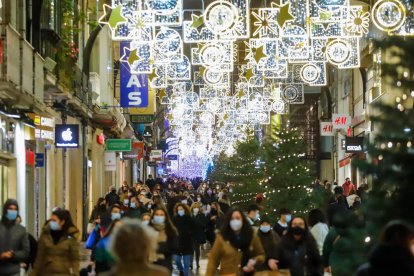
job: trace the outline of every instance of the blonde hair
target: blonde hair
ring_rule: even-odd
[[[194,202],[191,206],[190,211],[191,209],[191,213],[192,212],[194,208],[201,208],[201,204],[198,202]]]
[[[150,254],[156,251],[157,245],[157,233],[151,228],[142,224],[140,221],[131,219],[123,219],[121,224],[116,226],[114,230],[111,246],[112,252],[115,258],[118,262],[118,264],[133,264],[137,263],[141,264],[148,263]]]

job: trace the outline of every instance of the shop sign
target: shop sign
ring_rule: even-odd
[[[156,162],[155,161],[153,162],[154,161],[150,161],[146,164],[151,167],[155,167],[156,166]]]
[[[130,119],[131,123],[140,124],[148,124],[153,122],[154,120],[154,115],[130,115]]]
[[[323,136],[334,136],[333,127],[333,126],[332,122],[321,122],[320,125],[320,135]]]
[[[147,138],[151,138],[153,134],[152,129],[150,126],[146,126],[143,134],[143,137]]]
[[[162,160],[162,150],[159,150],[155,149],[150,152],[150,160],[153,161],[158,161]]]
[[[44,163],[45,159],[44,157],[44,153],[36,153],[35,158],[35,167],[44,167]]]
[[[130,139],[107,139],[106,142],[106,151],[120,151],[127,152],[131,151],[132,147],[132,140]]]
[[[346,137],[345,140],[345,152],[348,153],[358,153],[363,152],[363,145],[364,137]]]
[[[114,152],[105,152],[104,155],[104,161],[105,171],[116,171],[116,153]]]
[[[26,149],[26,164],[32,166],[36,165],[35,164],[35,153],[30,149]]]
[[[79,125],[77,124],[57,124],[55,128],[55,146],[58,148],[78,148],[79,146]]]
[[[136,141],[132,142],[132,150],[129,152],[122,152],[122,159],[126,159],[139,160],[143,157],[144,153],[144,143],[139,141]]]
[[[101,135],[97,135],[97,143],[101,145],[104,145],[105,143],[105,137],[103,133],[99,134]]]
[[[347,129],[351,124],[351,116],[342,114],[332,114],[332,119],[333,129]]]
[[[48,140],[53,142],[55,137],[55,121],[53,117],[43,116],[45,115],[40,115],[32,113],[30,113],[26,115],[28,115],[30,119],[32,119],[34,123],[35,127],[35,138],[38,139],[44,140]]]
[[[341,149],[344,150],[346,149],[346,143],[345,139],[341,139]]]
[[[120,103],[121,107],[134,107],[138,108],[147,107],[149,103],[148,98],[149,93],[148,78],[147,74],[131,74],[129,66],[124,62],[120,62]],[[126,48],[129,48],[130,43],[125,41],[126,42],[121,42],[120,46],[121,56],[125,55]]]
[[[179,160],[178,159],[178,155],[169,155],[167,156],[168,160],[173,161]]]

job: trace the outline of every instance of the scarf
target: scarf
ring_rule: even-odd
[[[167,242],[168,238],[165,229],[165,224],[153,224],[153,228],[158,232],[157,238],[157,242],[158,244],[160,243]],[[159,254],[156,252],[152,252],[154,253],[150,253],[149,261],[154,262],[158,260],[161,260],[165,259],[165,258],[164,254]]]

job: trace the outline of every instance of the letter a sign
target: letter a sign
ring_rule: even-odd
[[[121,107],[128,107],[143,108],[148,107],[148,76],[145,74],[131,74],[130,69],[128,64],[124,62],[120,62],[120,101]],[[124,52],[124,48],[128,48],[130,43],[128,42],[121,42],[120,46],[121,56]]]

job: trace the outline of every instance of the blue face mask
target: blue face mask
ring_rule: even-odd
[[[180,216],[184,216],[185,215],[185,211],[183,210],[178,210],[177,214]]]
[[[50,229],[53,231],[57,231],[61,230],[61,227],[57,221],[50,221]]]
[[[117,219],[121,219],[121,214],[119,213],[111,213],[111,219],[112,221]]]
[[[18,211],[16,210],[12,210],[8,209],[6,215],[7,219],[11,221],[15,221],[17,217],[18,213]]]
[[[154,216],[152,222],[155,224],[160,225],[164,224],[165,220],[165,216]]]
[[[142,221],[142,224],[146,226],[149,225],[149,221]]]
[[[286,215],[286,222],[290,222],[292,218],[293,217],[289,214],[290,215]]]
[[[135,202],[131,202],[130,205],[131,208],[136,208],[136,206]]]
[[[268,233],[271,229],[271,226],[269,225],[262,225],[264,226],[260,226],[260,231],[264,233]]]

